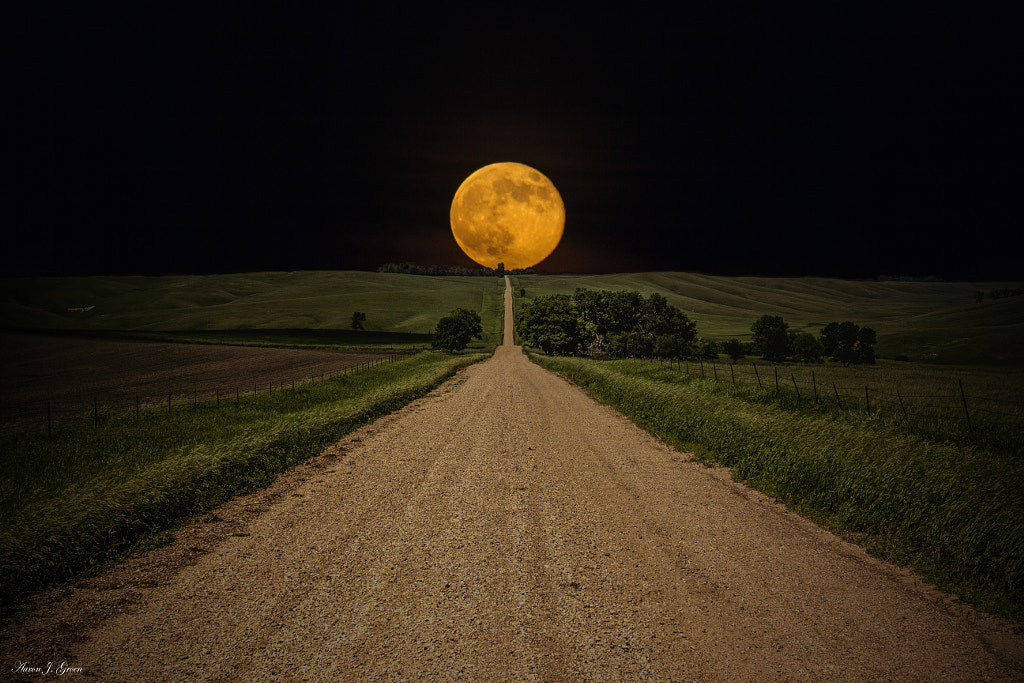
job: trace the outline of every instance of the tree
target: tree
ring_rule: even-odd
[[[741,358],[745,356],[743,344],[737,339],[734,338],[727,341],[724,345],[723,350],[732,360],[734,364]]]
[[[831,322],[824,327],[820,335],[824,352],[834,360],[841,362],[845,367],[851,364],[863,363],[874,364],[875,358],[873,346],[877,341],[876,332],[871,328],[861,327],[850,321],[845,321],[841,323]]]
[[[690,354],[690,349],[681,343],[677,337],[670,335],[660,335],[655,339],[653,351],[654,355],[659,358],[677,359],[682,359],[687,358]]]
[[[696,333],[696,325],[679,309],[671,305],[663,295],[653,293],[645,299],[642,293],[635,291],[588,290],[577,287],[572,300],[586,329],[592,330],[595,342],[593,352],[603,352],[622,357],[648,357],[652,356],[682,358],[691,356]],[[674,341],[667,341],[670,336]]]
[[[781,316],[764,315],[751,325],[755,347],[765,360],[772,362],[782,362],[791,354],[791,344],[787,325]]]
[[[716,342],[708,340],[699,340],[696,345],[695,353],[696,357],[705,360],[717,360],[719,353],[719,346]]]
[[[363,313],[358,311],[353,313],[351,323],[351,328],[354,330],[364,330],[364,323],[366,319],[366,315]]]
[[[432,346],[435,348],[444,349],[451,353],[465,349],[472,338],[482,339],[482,326],[479,313],[461,308],[456,308],[448,316],[440,318],[433,334]]]
[[[521,312],[517,324],[518,331],[525,344],[539,348],[547,355],[572,355],[578,353],[591,341],[593,334],[584,323],[572,299],[565,295],[547,295],[537,297]]]
[[[839,322],[830,322],[820,331],[820,340],[823,346],[824,353],[831,358],[835,357],[839,342]]]
[[[823,360],[824,350],[822,343],[809,332],[800,332],[795,335],[793,339],[793,349],[794,355],[806,363],[815,362],[820,362]]]
[[[857,362],[867,364],[875,364],[875,354],[873,346],[877,341],[877,337],[875,332],[872,328],[862,327],[858,333],[858,338],[856,346],[858,358]]]

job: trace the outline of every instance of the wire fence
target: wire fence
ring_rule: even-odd
[[[129,391],[103,390],[87,395],[68,393],[41,400],[14,401],[10,400],[0,403],[0,431],[45,431],[49,436],[57,426],[70,423],[98,425],[102,421],[115,417],[132,416],[138,419],[145,412],[162,412],[169,414],[185,409],[208,405],[235,404],[284,391],[337,376],[353,374],[375,367],[399,361],[419,353],[419,349],[404,351],[393,351],[328,368],[318,373],[305,372],[296,374],[280,371],[264,376],[253,376],[201,386],[194,382],[191,386],[172,385],[161,391]]]
[[[901,388],[897,385],[881,386],[878,381],[862,384],[821,376],[813,369],[771,365],[716,363],[712,361],[681,361],[653,360],[693,376],[723,382],[753,386],[779,394],[785,392],[799,399],[813,400],[816,404],[829,403],[842,410],[861,410],[869,413],[886,412],[911,420],[956,421],[972,431],[980,427],[1000,427],[1018,430],[1024,429],[1024,402],[967,391],[962,379],[928,382],[928,388]]]

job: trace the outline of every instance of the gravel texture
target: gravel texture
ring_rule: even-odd
[[[1024,639],[997,620],[982,615],[816,526],[717,470],[698,465],[527,359],[508,339],[491,360],[470,367],[423,399],[353,434],[259,493],[237,500],[179,530],[174,544],[134,558],[70,590],[43,595],[2,643],[5,656],[36,666],[65,661],[96,681],[358,680],[605,681],[1024,681]]]

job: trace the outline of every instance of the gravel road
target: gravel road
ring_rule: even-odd
[[[11,651],[49,637],[49,650],[23,654],[32,666],[63,659],[96,681],[354,680],[604,681],[1007,681],[1024,679],[1022,636],[936,591],[907,572],[882,563],[717,470],[701,467],[526,358],[507,338],[492,359],[469,368],[423,399],[347,437],[267,490],[232,502],[179,531],[175,544],[131,560],[40,607],[46,613]]]

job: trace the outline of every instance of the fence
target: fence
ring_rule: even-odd
[[[273,396],[274,392],[294,389],[296,385],[325,380],[331,377],[358,373],[369,368],[400,361],[420,351],[391,351],[374,358],[315,374],[290,375],[279,372],[272,377],[256,377],[211,387],[171,387],[164,391],[142,394],[137,392],[104,391],[89,395],[65,395],[61,397],[38,401],[9,402],[0,408],[0,428],[7,430],[29,431],[44,430],[50,436],[55,426],[72,422],[97,424],[101,421],[112,417],[128,416],[141,417],[142,412],[162,411],[169,414],[178,410],[203,404],[239,403],[247,399],[254,399],[262,395]]]
[[[1024,429],[1024,402],[971,393],[966,390],[962,378],[944,383],[949,389],[936,389],[939,393],[933,393],[932,389],[941,385],[937,379],[929,382],[927,389],[901,389],[897,386],[880,387],[878,382],[853,385],[849,379],[840,383],[836,379],[820,377],[814,369],[772,365],[743,365],[698,361],[657,361],[691,375],[717,381],[754,386],[779,394],[783,392],[818,403],[830,403],[842,410],[862,410],[869,413],[883,411],[902,416],[906,419],[958,421],[971,431],[982,426]]]

